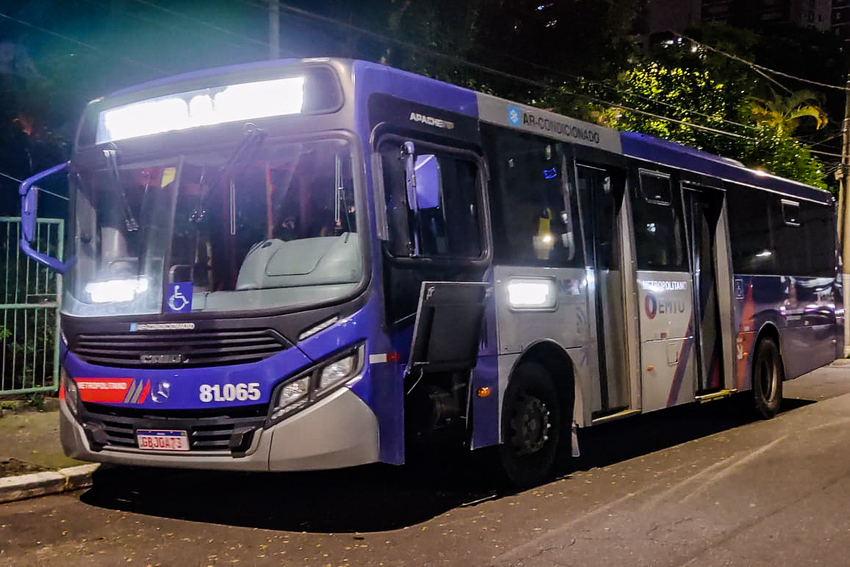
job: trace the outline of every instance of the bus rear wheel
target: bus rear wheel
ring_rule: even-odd
[[[502,417],[503,442],[500,448],[500,462],[507,478],[515,487],[526,488],[540,484],[552,475],[561,438],[562,424],[562,415],[557,393],[549,374],[543,366],[534,362],[524,362],[515,369],[505,394]]]
[[[757,415],[764,419],[770,419],[778,413],[782,397],[784,373],[779,350],[774,340],[770,338],[765,338],[759,342],[754,359],[752,376],[755,407]]]

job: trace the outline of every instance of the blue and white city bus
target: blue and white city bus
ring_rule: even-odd
[[[843,316],[836,275],[834,200],[824,191],[746,168],[734,161],[642,135],[618,132],[373,63],[333,58],[268,62],[185,74],[118,91],[87,106],[69,162],[35,176],[22,184],[23,248],[32,258],[65,273],[62,318],[61,438],[66,454],[77,459],[135,465],[262,471],[329,469],[377,462],[402,464],[414,443],[456,442],[473,450],[495,445],[508,478],[519,485],[539,483],[551,473],[558,451],[577,451],[575,428],[750,390],[756,410],[767,419],[779,410],[783,382],[834,360],[840,350]],[[65,263],[42,255],[30,246],[37,207],[37,180],[62,171],[68,177],[72,210]]]

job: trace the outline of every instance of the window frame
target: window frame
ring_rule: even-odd
[[[536,133],[516,130],[493,124],[485,124],[491,129],[486,137],[485,146],[487,165],[493,171],[489,178],[488,196],[492,192],[489,205],[490,222],[496,224],[496,230],[506,230],[504,226],[504,201],[507,191],[503,190],[499,161],[507,157],[502,146],[507,136],[522,140],[524,144],[538,143],[551,146],[558,155],[556,167],[560,167],[561,188],[560,205],[567,214],[574,247],[572,257],[562,263],[539,260],[531,262],[518,261],[511,243],[493,237],[493,259],[498,265],[519,266],[532,268],[585,269],[587,262],[588,254],[586,249],[581,200],[575,175],[576,158],[573,144]]]
[[[662,206],[669,206],[673,205],[674,196],[673,193],[672,178],[670,174],[638,167],[638,181],[640,193],[641,196],[646,202]],[[644,182],[643,184],[644,175],[656,178],[657,179],[664,179],[668,181],[667,185],[669,196],[669,200],[661,200],[649,198],[644,190]]]
[[[689,273],[692,269],[691,265],[690,244],[681,183],[675,183],[678,178],[672,173],[650,169],[639,166],[629,170],[627,191],[630,198],[630,220],[632,227],[633,260],[637,271],[648,271],[678,273]],[[644,207],[637,199],[651,206],[668,208],[672,210],[674,224],[673,228],[675,236],[676,227],[682,231],[677,248],[681,256],[681,261],[672,268],[668,265],[664,267],[650,266],[645,264],[646,258],[641,256],[644,249],[640,244],[637,228],[637,216],[643,213]],[[647,197],[644,191],[643,181],[644,175],[667,180],[670,197],[669,201],[664,201]]]
[[[785,225],[793,227],[799,227],[802,225],[801,216],[802,211],[800,202],[782,198],[780,202],[782,218]],[[789,220],[788,216],[786,212],[790,208],[796,209],[796,215],[794,215],[795,220]]]
[[[162,310],[155,316],[161,318],[188,317],[194,320],[222,319],[224,312],[230,318],[251,318],[282,315],[339,306],[354,301],[361,301],[372,282],[374,255],[371,242],[375,237],[370,227],[372,211],[369,205],[369,187],[364,166],[367,148],[356,134],[349,130],[340,129],[328,131],[304,132],[270,136],[264,140],[264,145],[296,143],[337,139],[345,141],[349,147],[353,161],[357,166],[352,172],[355,196],[358,200],[357,229],[360,239],[360,252],[364,267],[360,282],[350,293],[308,304],[278,305],[261,309],[235,310],[225,312],[217,311],[200,311],[182,314],[167,313]],[[118,142],[117,146],[123,163],[132,163],[163,159],[169,156],[181,156],[187,152],[174,152],[173,147],[167,143],[160,145],[156,151],[130,151],[140,146]],[[69,174],[77,175],[98,168],[103,156],[100,148],[91,147],[72,157]],[[226,150],[234,148],[234,139],[229,139],[224,143],[220,141],[196,146],[191,153]],[[68,312],[63,300],[62,314],[72,317],[81,315]],[[124,317],[129,315],[111,314],[104,317]],[[169,242],[174,236],[169,228]],[[131,315],[144,318],[150,315]],[[161,141],[160,136],[151,137]],[[79,234],[74,231],[74,238]],[[163,270],[163,277],[168,276]]]
[[[491,228],[486,187],[488,183],[488,178],[486,162],[481,154],[475,151],[441,143],[425,140],[416,135],[406,135],[401,132],[393,131],[376,137],[373,146],[372,174],[375,191],[375,203],[376,217],[381,223],[376,232],[382,244],[383,256],[395,265],[402,266],[488,266],[492,260],[492,251]],[[400,152],[403,142],[413,142],[416,149],[416,155],[447,155],[473,164],[476,169],[474,194],[475,203],[478,208],[478,233],[481,251],[478,257],[465,257],[434,255],[398,256],[389,249],[391,219],[387,212],[387,189],[384,182],[384,168],[382,148],[387,143],[396,145]]]

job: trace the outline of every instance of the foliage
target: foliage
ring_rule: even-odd
[[[733,149],[731,138],[721,137],[711,130],[696,128],[691,124],[698,124],[714,130],[728,130],[728,125],[725,121],[743,102],[743,97],[738,91],[728,89],[725,84],[714,81],[708,70],[692,70],[678,67],[672,68],[652,62],[644,65],[638,65],[619,75],[616,87],[619,97],[618,102],[621,106],[608,107],[596,104],[592,108],[597,122],[615,128],[645,133],[702,149],[724,153]],[[669,117],[679,122],[673,122],[660,117]]]
[[[781,111],[773,103],[788,103],[784,89],[754,70],[715,51],[694,48],[685,40],[653,44],[644,52],[637,50],[633,35],[648,0],[468,0],[290,0],[281,11],[281,53],[287,57],[342,56],[374,60],[503,97],[552,108],[566,114],[594,119],[615,127],[643,131],[739,159],[810,182],[819,182],[820,162],[806,163],[806,146],[787,135],[786,128],[814,143],[835,135],[844,95],[830,91],[823,100]],[[10,15],[82,41],[76,44],[12,22],[0,22],[0,34],[29,46],[37,73],[15,78],[0,93],[6,103],[0,113],[0,170],[21,177],[52,164],[47,156],[60,155],[85,101],[114,89],[169,73],[256,60],[266,56],[267,3],[256,1],[208,0],[200,13],[190,0],[172,0],[165,11],[147,3],[105,0],[103,10],[91,12],[91,0],[31,0],[9,10]],[[846,63],[839,38],[796,27],[766,27],[758,33],[722,25],[706,25],[687,33],[711,46],[746,60],[831,84],[841,84]],[[749,137],[748,143],[691,126],[697,124]],[[620,105],[612,109],[571,95],[574,91]],[[628,108],[674,118],[684,124],[660,120]],[[14,195],[14,185],[0,180],[4,195]],[[828,109],[834,119],[819,131],[826,114],[815,109]],[[295,14],[287,4],[307,11]],[[723,121],[744,122],[744,128]]]
[[[740,144],[740,150],[739,159],[747,165],[763,169],[774,174],[818,187],[827,188],[823,164],[814,156],[806,145],[791,137],[789,133],[769,125],[758,125],[752,140]]]
[[[805,90],[786,98],[775,96],[768,101],[753,99],[737,86],[717,81],[709,68],[668,67],[657,62],[636,65],[619,76],[615,87],[619,95],[619,105],[610,107],[595,103],[590,104],[590,117],[599,123],[619,129],[645,133],[739,160],[748,166],[765,170],[771,173],[820,187],[826,186],[823,166],[805,145],[791,136],[804,117],[814,117],[819,124],[826,124],[826,116],[814,100],[814,95]]]
[[[40,411],[44,410],[45,404],[45,399],[44,394],[37,392],[26,395],[26,402],[27,406],[31,407]]]
[[[774,92],[770,99],[751,98],[746,108],[753,120],[758,124],[763,124],[771,127],[782,133],[793,134],[800,125],[803,118],[811,118],[815,120],[816,129],[821,129],[829,122],[826,114],[817,101],[817,95],[808,90],[804,90],[793,93],[789,96],[785,97],[779,95]]]

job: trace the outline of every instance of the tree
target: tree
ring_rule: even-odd
[[[822,129],[828,122],[827,115],[818,102],[815,94],[807,90],[792,92],[790,96],[784,97],[774,93],[771,99],[752,98],[746,108],[755,123],[770,126],[780,133],[793,134],[800,125],[803,118],[813,118],[816,122],[816,129]]]
[[[617,105],[609,106],[593,103],[588,105],[590,118],[601,124],[619,129],[645,133],[739,160],[747,166],[765,170],[771,173],[820,187],[826,187],[823,163],[813,157],[809,147],[790,136],[803,118],[814,117],[821,124],[826,124],[826,116],[813,102],[813,93],[801,92],[785,99],[778,99],[769,106],[750,97],[738,87],[713,80],[710,69],[668,67],[656,62],[636,65],[633,69],[620,74],[614,87],[619,96]],[[589,90],[600,95],[600,87],[596,86]]]

